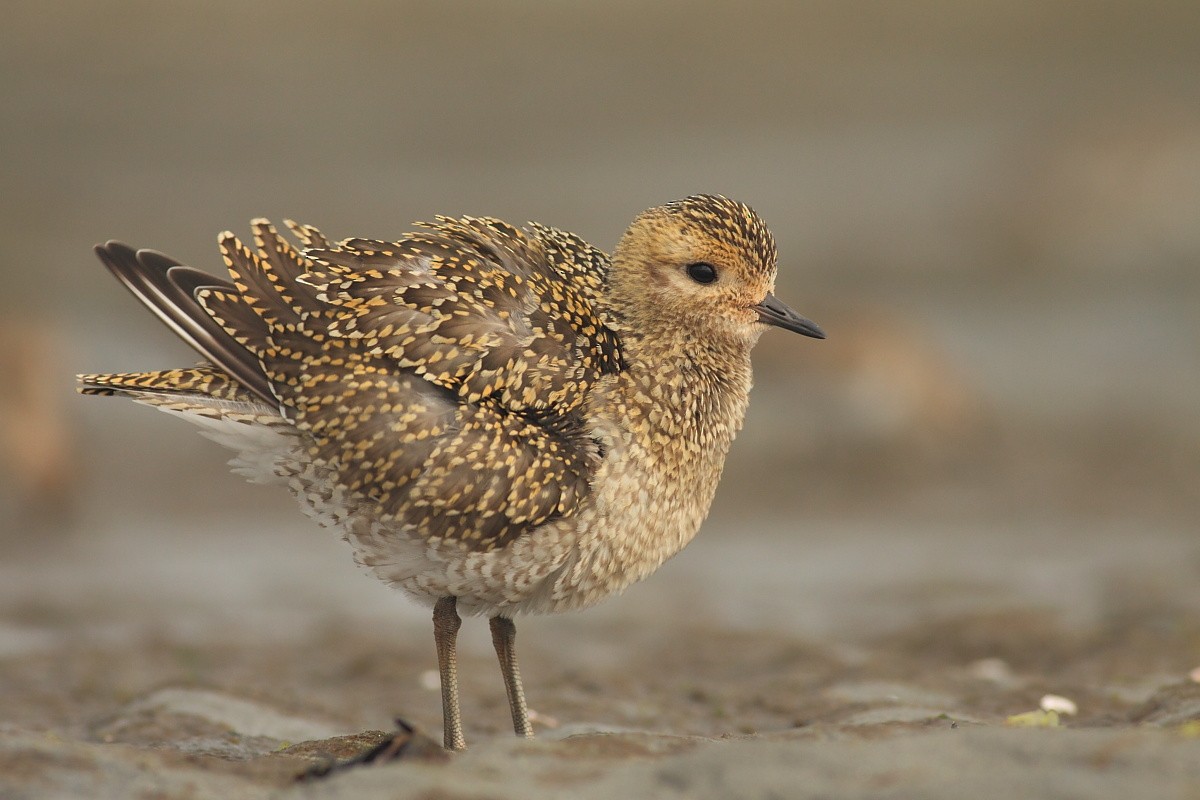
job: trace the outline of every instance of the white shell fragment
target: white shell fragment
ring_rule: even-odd
[[[1043,711],[1053,711],[1065,715],[1075,715],[1079,712],[1076,703],[1068,698],[1052,694],[1047,694],[1041,698],[1040,707]]]

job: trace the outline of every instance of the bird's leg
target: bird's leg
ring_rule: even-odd
[[[448,596],[439,599],[435,604],[433,616],[435,642],[439,666],[443,711],[444,735],[444,745],[446,749],[460,751],[466,748],[460,713],[456,657],[456,637],[462,622],[456,610],[456,597]]]
[[[496,616],[489,619],[493,642],[502,671],[515,732],[519,736],[529,738],[533,736],[533,731],[529,721],[526,703],[515,652],[515,624],[511,619],[501,616]]]

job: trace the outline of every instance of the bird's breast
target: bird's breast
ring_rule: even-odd
[[[747,404],[750,377],[748,365],[716,380],[710,371],[671,367],[654,371],[632,368],[597,387],[589,414],[591,435],[600,443],[605,455],[592,479],[592,499],[576,521],[574,554],[558,576],[553,596],[570,607],[586,606],[651,574],[695,536],[708,513],[730,445],[741,426]]]

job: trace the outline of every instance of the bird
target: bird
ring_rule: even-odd
[[[586,608],[650,575],[694,538],[707,514],[730,447],[743,422],[752,381],[750,350],[769,326],[823,340],[823,330],[776,298],[777,248],[768,226],[749,206],[717,194],[695,194],[638,213],[609,255],[572,233],[533,221],[518,227],[492,217],[437,217],[392,241],[356,238],[334,242],[312,226],[286,221],[295,244],[265,219],[252,220],[253,247],[226,231],[217,238],[227,276],[212,275],[150,250],[109,241],[94,250],[114,276],[203,358],[187,369],[78,375],[82,394],[123,396],[194,422],[204,434],[235,451],[231,468],[254,482],[283,484],[316,521],[341,533],[361,566],[432,609],[446,750],[466,749],[458,695],[456,640],[463,616],[487,616],[516,735],[533,736],[515,649],[515,616]]]

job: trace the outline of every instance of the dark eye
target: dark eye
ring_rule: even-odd
[[[690,278],[698,283],[705,284],[711,284],[717,280],[717,271],[711,264],[704,262],[697,262],[688,265],[686,269]]]

